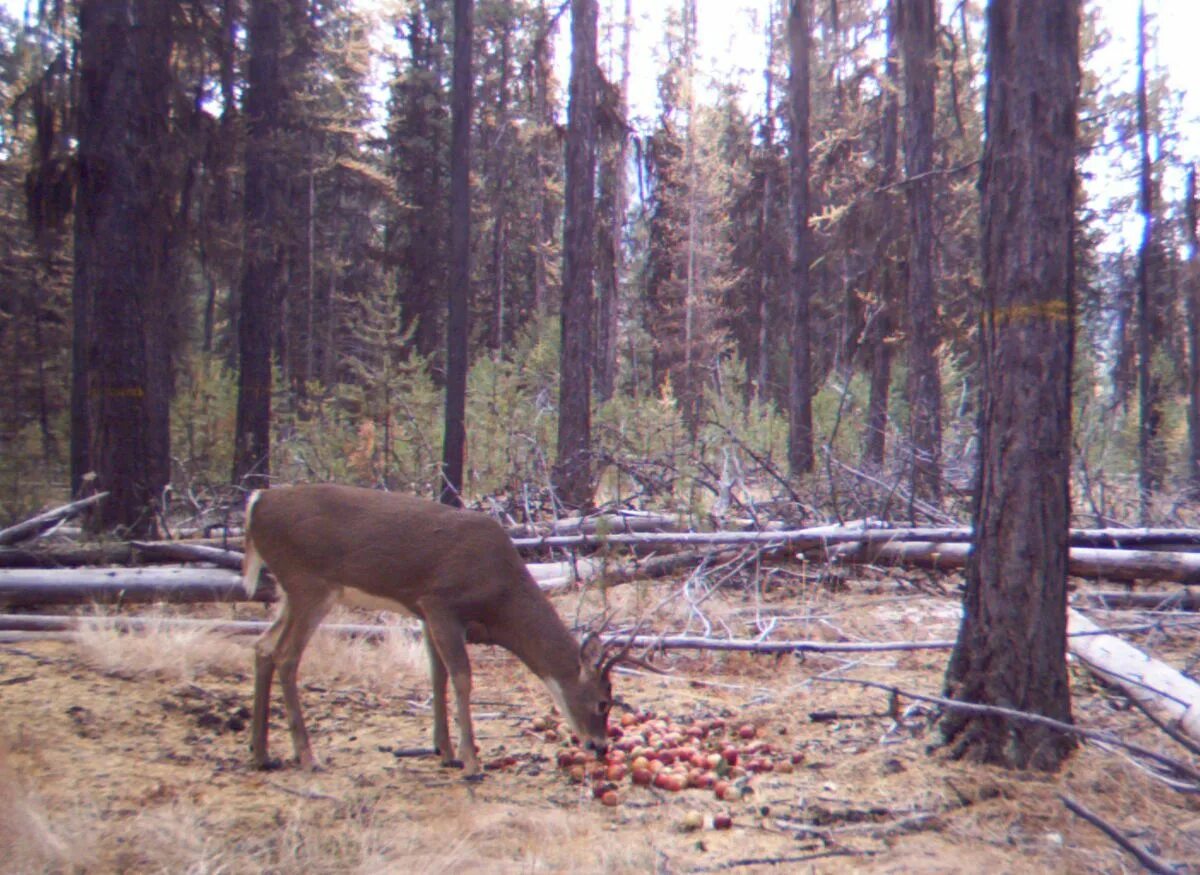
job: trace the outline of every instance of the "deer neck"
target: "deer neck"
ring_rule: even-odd
[[[489,632],[493,642],[511,652],[545,683],[561,685],[578,679],[580,670],[579,645],[548,600],[538,591],[528,598],[511,598],[504,622],[496,624]]]

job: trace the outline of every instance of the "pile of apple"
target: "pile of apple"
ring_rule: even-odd
[[[594,795],[609,807],[620,804],[619,785],[627,779],[633,786],[652,787],[675,793],[689,788],[711,791],[718,800],[735,801],[748,791],[747,783],[752,775],[767,772],[792,772],[804,755],[785,751],[763,740],[760,727],[749,723],[731,727],[721,718],[698,719],[687,723],[675,722],[649,712],[624,713],[609,720],[610,749],[602,759],[580,749],[573,736],[557,754],[557,765],[576,783],[591,782]],[[532,725],[548,742],[563,739],[564,728],[542,718]],[[713,819],[717,829],[729,826],[728,814]]]

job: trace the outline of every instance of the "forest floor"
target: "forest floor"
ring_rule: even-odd
[[[126,636],[100,627],[68,639],[0,643],[0,848],[0,872],[440,872],[535,873],[840,872],[1126,872],[1138,865],[1106,836],[1065,809],[1060,794],[1079,801],[1162,858],[1182,863],[1200,860],[1200,798],[1171,790],[1116,751],[1085,743],[1058,775],[1018,773],[948,759],[926,712],[910,710],[897,724],[885,693],[823,679],[851,676],[939,694],[948,650],[772,657],[689,651],[659,657],[667,676],[636,672],[618,676],[616,719],[627,709],[685,722],[722,717],[731,728],[750,723],[788,765],[743,779],[737,801],[719,801],[709,789],[673,792],[621,783],[619,805],[607,807],[555,765],[560,746],[530,726],[550,713],[550,698],[534,677],[506,653],[485,647],[473,650],[475,723],[483,762],[507,756],[508,765],[471,784],[432,758],[395,755],[430,743],[430,702],[423,651],[409,627],[379,645],[320,632],[304,658],[302,696],[321,772],[251,770],[248,751],[252,640],[173,630]],[[736,589],[714,590],[705,601],[663,597],[670,583],[612,589],[611,604],[633,616],[656,598],[655,622],[695,632],[702,619],[743,638],[770,616],[777,617],[773,637],[868,641],[953,639],[959,598],[932,583],[879,577],[832,590],[813,584],[755,595]],[[1075,720],[1176,756],[1187,757],[1144,718],[1072,665]],[[1138,641],[1179,666],[1197,655],[1196,631]],[[245,605],[194,607],[189,615],[253,618],[270,610]],[[290,742],[277,700],[272,719],[272,754],[290,758]],[[598,613],[598,605],[574,595],[555,600],[563,615]],[[730,813],[730,829],[712,829],[712,816]],[[699,830],[684,827],[693,810],[704,819]]]

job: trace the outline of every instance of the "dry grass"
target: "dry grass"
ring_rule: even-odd
[[[782,745],[805,753],[805,764],[794,773],[758,776],[754,794],[735,806],[735,830],[682,834],[677,825],[690,807],[711,815],[719,803],[698,791],[676,794],[622,788],[623,805],[607,810],[548,763],[557,746],[524,730],[550,703],[536,680],[510,657],[487,647],[474,650],[476,721],[483,757],[515,753],[521,765],[469,786],[428,758],[395,758],[391,750],[429,745],[427,659],[411,625],[377,642],[318,632],[304,659],[304,708],[325,772],[249,770],[245,731],[224,722],[250,701],[253,638],[230,639],[159,624],[133,635],[96,622],[71,644],[44,641],[0,650],[0,677],[29,679],[3,686],[6,750],[0,758],[0,846],[17,850],[0,858],[0,872],[55,872],[490,873],[704,871],[747,858],[784,859],[841,847],[862,855],[809,862],[816,872],[1120,872],[1132,869],[1129,858],[1096,830],[1065,811],[1057,795],[1071,795],[1166,858],[1181,862],[1200,859],[1200,804],[1167,790],[1119,756],[1091,745],[1079,750],[1059,776],[1028,775],[954,762],[926,748],[934,736],[918,716],[897,727],[886,714],[886,696],[850,686],[813,683],[816,676],[845,673],[931,693],[940,687],[945,652],[770,659],[743,654],[675,653],[661,657],[671,676],[622,675],[617,693],[632,706],[675,716],[715,714],[756,723]],[[652,588],[620,587],[608,593],[609,606],[626,618],[656,611],[655,626],[751,635],[768,609],[789,618],[775,636],[882,640],[954,636],[956,600],[904,594],[876,580],[837,594],[806,586],[765,595],[734,589],[684,591],[682,581]],[[1137,715],[1119,708],[1080,668],[1072,670],[1077,720],[1180,755]],[[601,612],[596,592],[559,601],[561,614],[586,620]],[[1163,657],[1182,663],[1196,640],[1180,633]],[[273,752],[286,757],[290,747],[276,706]],[[738,866],[737,873],[784,872],[788,867]],[[808,720],[814,709],[839,713],[834,723]],[[345,613],[327,622],[364,622],[362,613]],[[210,616],[229,616],[229,609],[205,608]]]
[[[80,656],[92,668],[110,675],[127,678],[156,677],[188,682],[207,671],[235,671],[246,666],[246,650],[234,643],[231,636],[197,626],[180,626],[168,624],[168,616],[149,614],[145,629],[131,632],[122,631],[114,623],[99,616],[90,619],[83,623],[74,635]]]
[[[98,615],[85,621],[73,636],[80,656],[90,667],[109,675],[131,679],[152,677],[189,683],[207,672],[242,673],[252,669],[254,636],[232,635],[198,626],[181,626],[170,623],[176,614],[142,614],[147,623],[143,629],[132,631],[121,630],[112,620]],[[315,635],[304,653],[303,674],[307,681],[326,684],[338,682],[379,693],[390,693],[428,673],[426,658],[416,622],[396,625],[380,638],[347,637],[321,628]],[[325,623],[363,623],[363,615],[337,609]]]
[[[38,798],[30,792],[9,763],[8,745],[0,740],[0,848],[5,849],[0,855],[0,873],[28,873],[53,870],[72,864],[79,856],[77,850],[52,828],[44,806]]]

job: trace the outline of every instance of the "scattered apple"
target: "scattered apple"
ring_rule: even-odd
[[[723,830],[731,828],[733,823],[732,816],[727,813],[719,813],[713,816],[713,825],[714,829]]]

